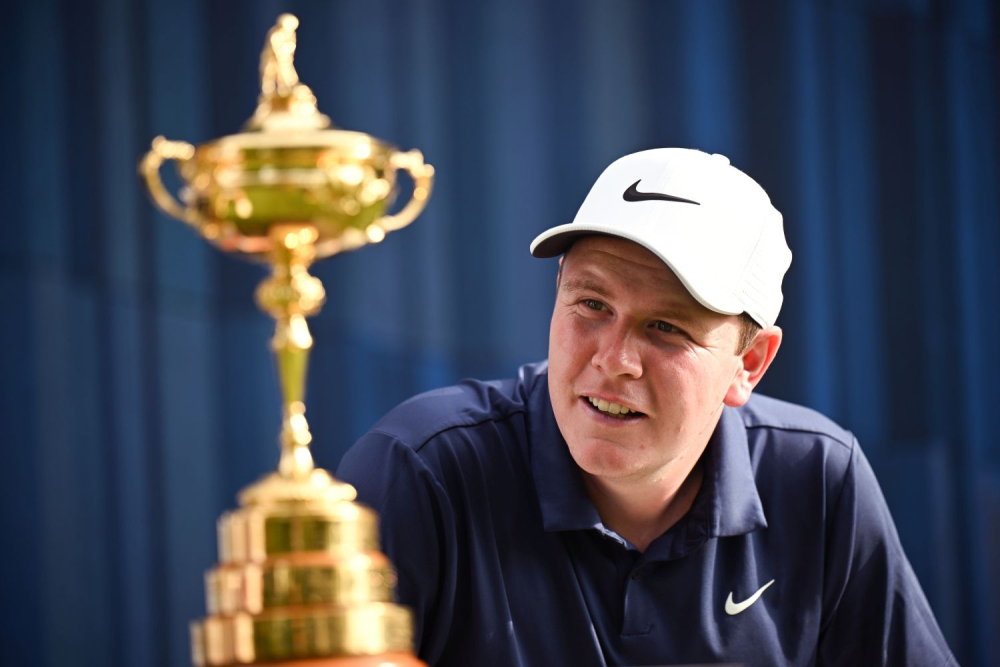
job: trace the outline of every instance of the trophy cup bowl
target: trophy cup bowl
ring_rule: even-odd
[[[218,522],[219,564],[205,575],[208,616],[191,623],[192,654],[196,666],[267,664],[277,667],[418,667],[424,664],[413,656],[413,625],[410,610],[391,602],[397,576],[387,558],[379,552],[377,517],[372,510],[354,502],[356,490],[313,465],[304,401],[306,373],[312,341],[305,319],[319,311],[326,297],[322,283],[307,272],[313,261],[383,240],[387,233],[408,225],[423,209],[432,189],[434,171],[417,150],[403,152],[364,133],[331,129],[329,119],[318,111],[312,91],[299,81],[293,65],[298,19],[283,13],[267,35],[260,62],[261,92],[255,113],[243,132],[198,145],[157,137],[138,167],[154,203],[168,215],[188,223],[217,247],[269,265],[273,274],[258,287],[255,300],[277,322],[270,346],[275,355],[283,403],[278,470],[240,491],[240,508],[225,513]],[[396,214],[388,214],[397,192],[397,174],[406,170],[413,182],[411,197]],[[183,185],[177,197],[169,192],[159,174],[167,161],[174,162]]]
[[[196,147],[158,137],[140,166],[154,200],[166,213],[192,224],[204,237],[226,251],[234,251],[264,259],[276,247],[271,232],[276,224],[308,225],[315,231],[314,254],[316,260],[382,240],[386,234],[410,223],[423,209],[431,190],[433,168],[425,164],[419,151],[403,152],[364,133],[339,130],[326,130],[304,133],[292,128],[282,131],[234,134]],[[397,214],[385,215],[395,196],[398,170],[408,171],[414,182],[411,199]],[[174,159],[184,184],[179,201],[166,190],[158,173],[162,163]]]

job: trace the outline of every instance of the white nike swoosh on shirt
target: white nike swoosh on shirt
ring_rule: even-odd
[[[763,592],[776,581],[773,579],[759,589],[751,596],[747,599],[739,603],[734,603],[733,598],[733,592],[730,593],[725,603],[725,612],[729,615],[736,615],[744,611],[756,602]]]

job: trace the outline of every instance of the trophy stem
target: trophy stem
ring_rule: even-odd
[[[272,275],[259,286],[256,295],[259,306],[275,318],[276,326],[271,346],[275,356],[283,403],[283,423],[280,437],[281,451],[279,471],[283,477],[301,479],[309,475],[314,466],[309,447],[312,438],[305,415],[305,387],[309,354],[313,341],[305,318],[318,312],[325,299],[325,291],[320,281],[308,273],[308,268],[315,257],[315,242],[318,237],[315,227],[308,224],[277,224],[269,231],[274,246],[270,256]]]

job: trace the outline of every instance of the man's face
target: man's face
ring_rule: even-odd
[[[700,456],[717,423],[727,394],[731,404],[743,362],[736,352],[740,326],[738,318],[709,311],[691,296],[673,272],[652,253],[633,242],[613,237],[594,236],[578,240],[565,257],[550,328],[549,355],[549,390],[556,421],[575,461],[585,473],[598,478],[626,482],[658,481],[674,467],[689,465]],[[616,405],[629,409],[624,415],[608,413],[619,411]]]

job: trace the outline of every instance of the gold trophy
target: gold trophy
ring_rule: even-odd
[[[309,447],[311,439],[303,405],[308,354],[313,342],[305,318],[318,312],[325,299],[323,285],[307,272],[312,261],[382,240],[388,232],[407,226],[424,208],[433,183],[433,170],[417,151],[402,152],[364,133],[330,129],[330,120],[318,111],[312,91],[298,80],[293,63],[298,19],[284,13],[267,35],[260,63],[262,89],[257,108],[243,132],[197,146],[156,137],[139,168],[154,202],[166,213],[185,222],[222,250],[239,252],[269,264],[273,273],[256,290],[257,304],[277,320],[272,342],[284,401],[279,468],[239,493],[240,508],[223,514],[218,523],[219,564],[206,574],[208,616],[191,624],[193,660],[196,665],[236,665],[265,663],[290,667],[350,666],[411,667],[425,664],[413,656],[412,618],[408,609],[391,603],[396,574],[379,548],[376,514],[354,501],[355,489],[314,466]],[[399,169],[409,173],[414,183],[411,198],[397,214],[389,215]],[[160,167],[173,159],[184,183],[178,200],[168,192],[160,178]]]

